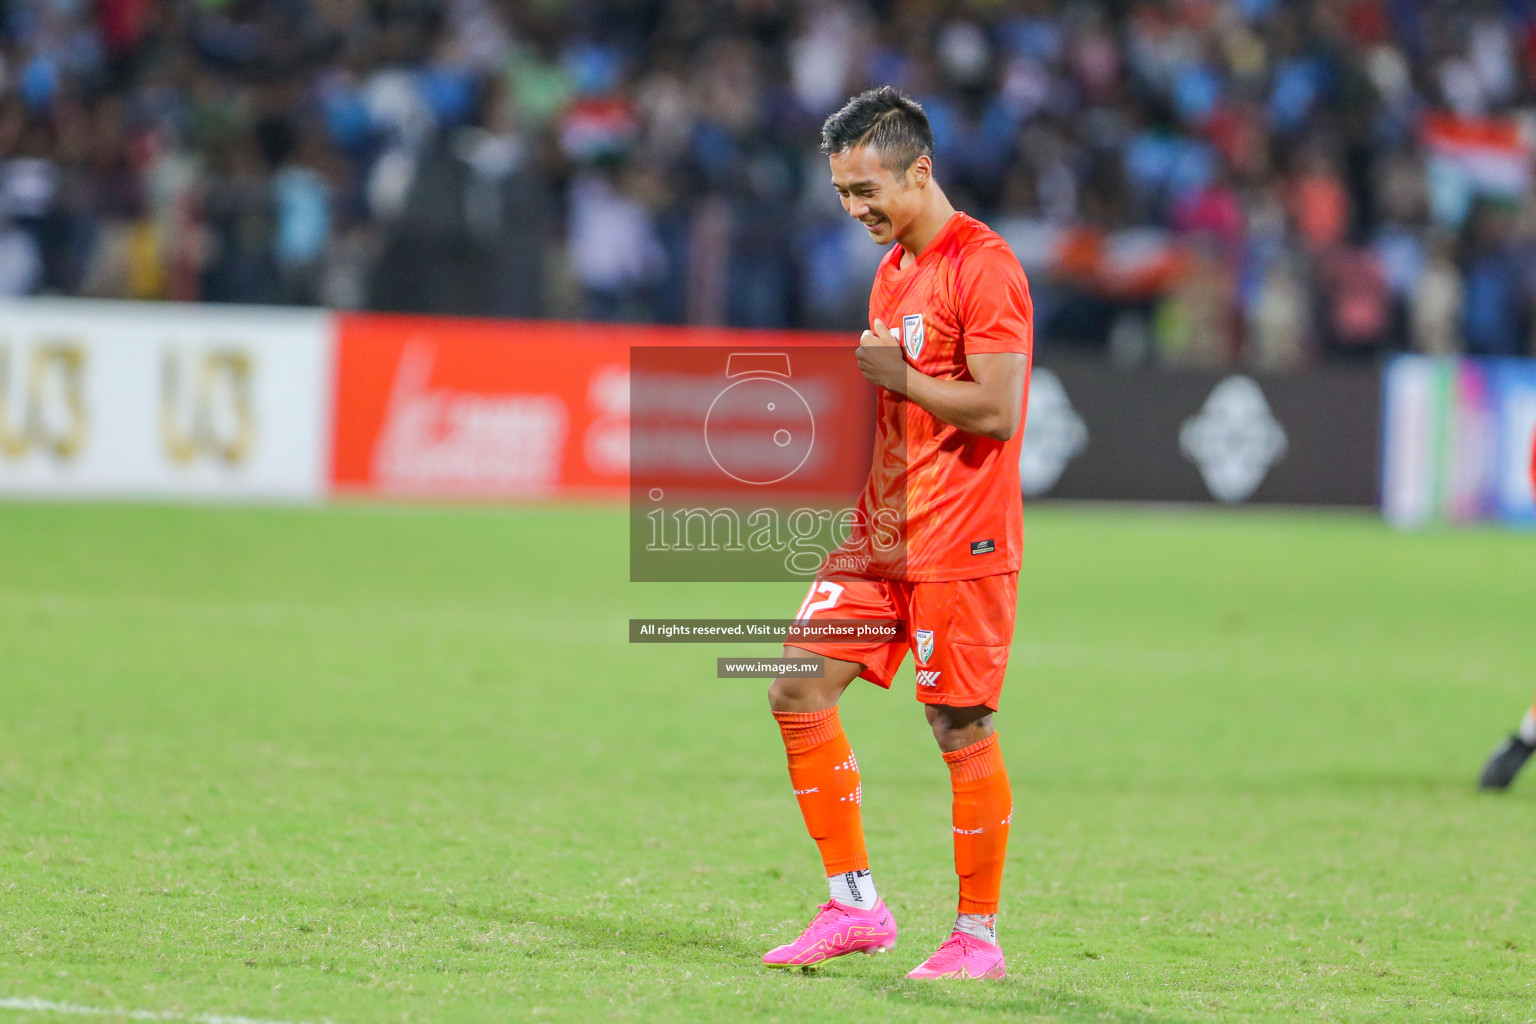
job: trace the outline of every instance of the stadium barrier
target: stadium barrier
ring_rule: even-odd
[[[626,493],[628,450],[628,341],[563,324],[511,323],[419,317],[342,314],[337,317],[336,403],[330,462],[332,485],[342,494],[491,499],[586,494],[619,496]]]
[[[1328,369],[1283,376],[1156,369],[1120,370],[1097,363],[1063,361],[1046,356],[1034,370],[1021,463],[1021,481],[1026,497],[1069,499],[1366,506],[1377,503],[1381,375],[1373,369]]]
[[[335,316],[336,380],[330,480],[337,494],[432,498],[510,499],[552,497],[624,498],[629,492],[632,350],[662,355],[657,365],[678,385],[694,373],[706,393],[718,392],[726,382],[724,354],[704,369],[680,365],[679,354],[770,348],[821,348],[853,344],[846,336],[810,333],[486,320],[367,314],[339,314]]]
[[[547,497],[625,498],[629,474],[631,347],[781,348],[854,344],[845,335],[474,320],[257,308],[17,299],[0,307],[0,494],[315,501],[337,495],[506,500]],[[1382,376],[1377,371],[1336,369],[1283,377],[1147,369],[1131,371],[1047,357],[1035,369],[1021,468],[1027,498],[1349,505],[1375,505],[1381,477]],[[1413,376],[1398,362],[1386,373],[1389,382]],[[1515,380],[1513,368],[1490,379]]]
[[[317,500],[329,489],[322,439],[329,431],[332,317],[317,311],[37,299],[0,304],[0,493],[84,497],[145,497],[202,499]]]
[[[21,298],[0,304],[0,495],[225,500],[322,500],[333,495],[512,500],[547,497],[623,498],[628,494],[630,349],[781,348],[853,344],[847,336],[810,333],[473,320],[246,307]]]
[[[1382,473],[1383,511],[1389,522],[1409,529],[1433,524],[1499,521],[1516,526],[1536,526],[1532,486],[1532,447],[1536,426],[1536,360],[1399,356],[1385,370]]]

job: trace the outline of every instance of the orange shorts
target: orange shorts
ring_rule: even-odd
[[[906,624],[906,635],[901,641],[793,642],[787,645],[832,658],[862,664],[861,677],[888,689],[910,646],[916,662],[916,696],[921,703],[962,707],[984,706],[997,710],[1016,618],[1017,572],[959,581],[919,583],[876,581],[814,581],[796,620],[900,620]]]

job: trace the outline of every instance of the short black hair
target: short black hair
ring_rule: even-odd
[[[860,146],[869,146],[878,151],[882,165],[895,173],[903,173],[922,155],[932,156],[933,136],[927,116],[919,104],[888,85],[864,92],[854,97],[827,119],[822,128],[821,152],[829,156]]]

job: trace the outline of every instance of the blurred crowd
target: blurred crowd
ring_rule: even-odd
[[[1106,351],[1120,362],[1286,369],[1397,350],[1513,354],[1531,351],[1536,319],[1536,215],[1531,170],[1536,84],[1536,0],[191,0],[4,0],[0,65],[0,292],[288,304],[459,314],[841,329],[860,326],[878,251],[842,212],[817,149],[819,123],[854,91],[888,82],[923,102],[935,129],[937,175],[957,205],[989,222],[1011,242],[1031,277],[1041,344]]]

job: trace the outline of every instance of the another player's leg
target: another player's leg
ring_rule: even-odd
[[[838,717],[837,702],[843,691],[863,669],[863,665],[827,657],[824,678],[782,677],[769,688],[769,702],[784,742],[792,785],[808,830],[821,855],[831,895],[799,938],[764,955],[764,964],[776,967],[809,967],[824,960],[856,952],[873,953],[889,951],[898,936],[896,922],[875,891],[863,835],[860,808],[862,794],[857,763]],[[796,648],[785,647],[785,658],[826,657]]]
[[[1516,731],[1495,749],[1484,766],[1479,782],[1480,789],[1488,790],[1504,790],[1511,784],[1522,768],[1536,750],[1536,703],[1526,713]]]
[[[952,814],[955,866],[959,881],[958,915],[952,934],[928,960],[907,975],[916,979],[1004,978],[1007,964],[997,940],[996,919],[1012,809],[1011,789],[992,723],[992,709],[982,706],[963,708],[928,705],[926,714],[950,771],[953,796]]]

